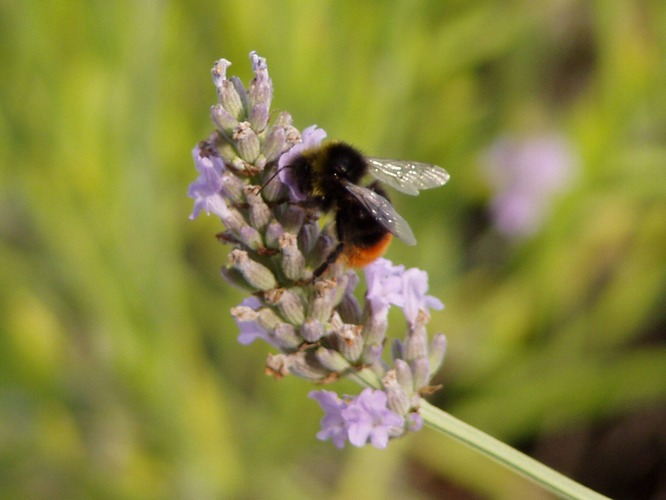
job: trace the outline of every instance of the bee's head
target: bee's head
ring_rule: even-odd
[[[354,148],[342,142],[337,142],[326,146],[324,163],[326,168],[331,175],[337,179],[345,179],[353,183],[357,183],[364,176],[367,171],[367,164],[362,154]]]

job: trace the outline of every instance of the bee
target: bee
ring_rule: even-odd
[[[417,195],[420,190],[441,186],[449,180],[449,174],[440,167],[426,163],[365,157],[360,151],[343,142],[334,142],[304,151],[294,158],[286,168],[291,171],[291,177],[298,190],[306,196],[304,205],[317,208],[323,212],[335,214],[335,226],[338,242],[337,246],[314,272],[314,277],[318,277],[333,263],[341,258],[346,266],[359,268],[367,265],[384,254],[394,235],[409,245],[416,245],[416,239],[407,221],[398,214],[392,205],[380,181],[406,194]],[[367,185],[361,185],[361,181],[369,174],[377,180]]]

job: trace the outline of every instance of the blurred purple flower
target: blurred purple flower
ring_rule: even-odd
[[[554,195],[566,189],[570,184],[576,164],[575,156],[566,141],[560,135],[550,134],[541,136],[524,138],[506,137],[498,139],[489,149],[485,157],[485,173],[494,191],[490,206],[493,219],[498,231],[508,236],[515,237],[527,236],[536,232],[550,209]]]

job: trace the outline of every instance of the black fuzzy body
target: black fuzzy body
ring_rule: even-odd
[[[324,212],[335,212],[336,231],[339,243],[337,248],[330,254],[322,266],[314,272],[316,277],[320,274],[342,254],[352,250],[357,251],[370,250],[385,240],[389,232],[377,222],[372,214],[363,203],[347,190],[345,183],[359,184],[368,171],[367,162],[360,152],[347,144],[338,142],[305,152],[295,159],[288,167],[292,169],[299,191],[309,194],[305,204],[319,209]],[[387,194],[377,181],[365,187],[387,198]]]
[[[343,181],[358,184],[367,172],[368,167],[364,157],[358,150],[344,143],[332,143],[332,144],[305,152],[295,159],[290,166],[293,171],[299,190],[308,194],[308,202],[325,212],[329,212],[342,202],[351,199],[356,199],[345,188]]]

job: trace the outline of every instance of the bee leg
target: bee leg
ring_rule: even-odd
[[[313,273],[313,278],[317,278],[323,274],[327,270],[328,266],[334,263],[338,259],[344,249],[344,245],[341,241],[334,250],[328,255],[326,259]]]

